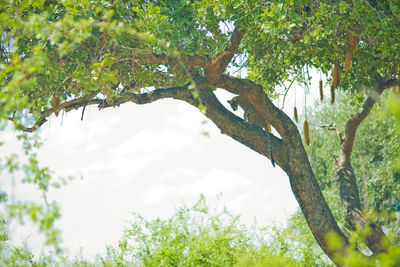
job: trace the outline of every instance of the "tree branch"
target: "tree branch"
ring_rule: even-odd
[[[258,126],[250,124],[244,122],[244,120],[225,108],[216,97],[210,88],[199,88],[199,95],[206,108],[206,116],[213,121],[223,134],[230,136],[234,139],[253,150],[269,158],[270,158],[270,154],[268,142],[268,137],[266,132]],[[288,159],[282,148],[282,140],[274,135],[271,135],[272,148],[274,152],[274,159],[277,164],[281,166],[285,166]],[[197,103],[193,103],[197,108]]]
[[[47,122],[47,117],[48,117],[53,113],[61,111],[61,110],[73,105],[82,104],[80,103],[85,103],[90,99],[96,94],[99,92],[96,92],[92,94],[87,96],[86,96],[67,101],[61,104],[51,108],[46,111],[42,112],[42,114],[32,127],[24,127],[23,125],[16,123],[16,119],[11,117],[7,119],[11,121],[12,121],[16,124],[16,128],[26,132],[33,132],[37,130],[40,126]]]
[[[380,80],[378,88],[372,92],[360,109],[350,117],[345,126],[345,130],[343,140],[341,137],[341,152],[340,157],[336,159],[333,165],[333,169],[335,176],[335,181],[340,197],[343,209],[347,220],[353,229],[360,227],[364,229],[368,227],[370,229],[370,233],[366,238],[367,246],[375,253],[380,253],[386,250],[381,243],[384,239],[389,242],[383,231],[375,224],[367,219],[362,213],[362,208],[355,174],[351,164],[351,155],[357,130],[359,126],[370,113],[374,105],[378,100],[383,91],[387,88],[392,87],[392,81],[386,81]]]
[[[228,65],[237,51],[244,34],[245,30],[236,27],[233,32],[230,40],[224,51],[213,59],[203,57],[194,55],[193,56],[187,55],[169,56],[164,54],[158,55],[154,53],[143,51],[139,51],[133,48],[123,46],[123,48],[131,50],[135,53],[131,56],[133,57],[118,59],[115,61],[116,63],[123,62],[133,62],[137,65],[162,64],[169,65],[185,65],[202,67],[205,71],[206,78],[212,83],[217,81]],[[138,55],[144,57],[139,59]]]
[[[19,124],[17,124],[14,118],[8,118],[8,120],[13,121],[16,125],[17,129],[27,132],[33,132],[46,122],[48,117],[53,113],[60,111],[64,108],[67,112],[71,110],[90,105],[98,105],[98,108],[101,109],[113,106],[118,106],[121,104],[128,102],[132,102],[138,104],[144,104],[151,103],[158,100],[166,98],[183,99],[186,101],[190,102],[192,97],[191,93],[188,89],[189,83],[181,87],[161,88],[150,92],[138,94],[139,93],[123,93],[111,99],[100,99],[98,98],[92,99],[97,93],[88,96],[82,97],[65,102],[44,112],[32,127],[25,127]]]
[[[238,48],[245,32],[244,28],[243,30],[236,26],[233,32],[230,40],[227,46],[223,52],[213,59],[211,63],[205,70],[205,75],[210,82],[215,82],[219,79],[221,75],[225,70],[229,63],[232,59],[234,55],[238,52]]]
[[[385,84],[380,85],[376,90],[372,92],[363,105],[355,114],[353,114],[347,122],[345,128],[344,136],[344,140],[342,146],[343,158],[345,164],[349,163],[354,143],[355,136],[357,131],[358,127],[364,119],[368,116],[374,105],[377,101],[382,93],[385,89]]]
[[[194,55],[194,56],[187,55],[169,56],[164,54],[158,55],[154,53],[141,53],[133,49],[131,49],[135,51],[135,54],[128,58],[117,59],[115,62],[117,63],[122,62],[133,62],[138,65],[150,65],[154,64],[175,65],[180,65],[199,66],[205,69],[209,64],[209,60],[203,57]],[[144,56],[144,58],[139,58],[138,55]]]
[[[380,227],[366,218],[362,212],[362,208],[359,196],[359,192],[354,171],[351,164],[344,166],[340,164],[340,158],[335,160],[334,167],[335,181],[340,197],[346,218],[354,231],[359,227],[362,229],[368,229],[369,233],[366,237],[366,243],[373,253],[380,253],[385,251],[384,243],[391,243]]]
[[[326,125],[322,125],[319,127],[324,128],[325,128],[332,131],[335,131],[339,138],[340,142],[341,146],[342,145],[344,141],[343,136],[343,135],[340,131],[338,127],[337,127],[335,122],[330,123],[332,124]]]
[[[248,100],[257,110],[264,118],[267,121],[276,129],[281,136],[283,140],[290,139],[294,132],[298,132],[296,125],[292,121],[283,111],[276,107],[264,92],[262,88],[250,80],[237,78],[227,75],[223,74],[220,78],[215,84],[216,87],[225,89],[230,92],[236,94],[240,95],[248,99]]]
[[[143,93],[123,93],[120,95],[115,97],[109,101],[104,101],[99,104],[98,108],[101,109],[122,104],[128,102],[132,102],[136,104],[146,104],[154,102],[158,100],[168,98],[179,99],[183,99],[189,101],[194,101],[190,99],[192,98],[190,90],[188,90],[190,83],[188,83],[185,85],[180,87],[160,88],[149,92]]]

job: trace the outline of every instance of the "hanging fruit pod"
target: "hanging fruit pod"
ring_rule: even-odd
[[[305,143],[308,147],[310,144],[309,128],[309,126],[307,119],[306,121],[305,119],[303,126],[304,132],[304,137]]]
[[[357,43],[357,39],[353,34],[351,31],[347,31],[348,40],[350,45],[350,47],[354,49],[355,48]]]
[[[347,30],[347,39],[345,50],[346,48],[345,55],[345,71],[346,73],[350,70],[351,66],[351,64],[352,56],[356,48],[357,43],[357,39],[353,34],[351,31]]]
[[[323,96],[324,98],[323,93],[323,82],[321,78],[319,81],[319,86],[320,100],[323,101]]]
[[[346,44],[345,59],[345,70],[346,74],[350,69],[351,65],[352,54],[350,45]]]
[[[51,101],[52,107],[57,107],[60,103],[61,102],[59,96],[55,95],[51,98]],[[58,116],[59,112],[60,111],[56,111],[54,112],[56,117]]]
[[[331,99],[331,103],[334,104],[335,100],[335,89],[333,85],[331,85],[330,90]]]
[[[298,114],[297,109],[298,108],[294,107],[294,118],[297,123],[298,123]]]
[[[339,85],[341,76],[340,69],[339,65],[337,64],[333,64],[332,67],[332,85],[335,89]]]

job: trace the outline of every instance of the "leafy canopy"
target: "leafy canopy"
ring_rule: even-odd
[[[22,122],[22,114],[28,109],[37,119],[45,111],[65,100],[84,96],[102,94],[110,101],[124,89],[136,91],[149,86],[160,87],[177,86],[186,83],[195,72],[201,71],[201,63],[192,62],[190,68],[178,62],[183,55],[199,56],[198,60],[217,56],[224,50],[234,27],[245,28],[246,33],[239,49],[248,60],[233,60],[232,65],[247,67],[249,78],[261,84],[271,92],[279,85],[286,85],[306,74],[306,67],[315,67],[327,75],[334,63],[344,69],[345,53],[349,32],[357,39],[357,46],[352,49],[352,68],[342,79],[341,85],[348,90],[361,91],[375,83],[377,73],[387,78],[397,74],[400,60],[398,52],[400,41],[400,5],[398,1],[301,1],[285,0],[277,2],[248,0],[232,1],[203,0],[199,1],[91,1],[87,0],[47,1],[13,1],[1,0],[0,26],[3,33],[0,38],[0,88],[0,111],[3,118],[18,110],[13,119]],[[175,57],[177,64],[163,64],[160,55]]]
[[[225,53],[235,29],[241,29],[246,31],[235,54],[242,54],[231,61],[231,66],[248,70],[248,78],[261,85],[269,95],[276,96],[282,86],[287,91],[293,82],[307,82],[310,68],[314,68],[328,76],[334,63],[342,72],[342,80],[339,87],[359,96],[359,102],[363,101],[362,95],[366,89],[375,88],[380,80],[389,81],[399,77],[400,15],[400,5],[399,1],[379,0],[329,1],[300,1],[286,0],[278,1],[230,0],[170,1],[166,0],[154,1],[106,1],[72,0],[60,1],[30,0],[22,1],[0,0],[0,117],[14,122],[18,128],[35,130],[52,114],[79,107],[75,103],[100,104],[92,99],[99,96],[107,106],[116,106],[114,100],[125,92],[138,92],[144,88],[150,89],[184,85],[203,72],[210,62]],[[39,168],[33,154],[26,170],[30,174],[27,181],[37,184],[41,190],[47,190],[49,179],[48,170]],[[22,210],[30,212],[32,219],[51,223],[58,214],[57,208],[53,208],[53,214],[49,219],[35,206],[27,205]],[[346,65],[345,61],[347,53],[351,53],[351,67],[345,72]],[[11,171],[17,166],[11,157],[6,164]],[[32,129],[33,120],[38,122]],[[358,105],[354,101],[350,106]]]

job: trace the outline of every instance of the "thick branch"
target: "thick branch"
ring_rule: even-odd
[[[399,79],[394,78],[390,79],[386,81],[381,82],[380,87],[384,90],[386,89],[395,87],[400,86],[400,79]]]
[[[234,55],[238,52],[238,48],[245,32],[245,29],[240,29],[236,26],[233,32],[230,40],[227,46],[223,52],[215,58],[211,63],[205,70],[205,77],[212,82],[219,80],[220,76],[225,70],[229,63],[232,59]]]
[[[174,65],[178,65],[199,66],[205,68],[208,66],[209,62],[206,58],[200,56],[192,55],[194,56],[187,55],[169,56],[164,54],[158,55],[154,53],[142,53],[136,52],[133,56],[128,58],[124,58],[116,60],[116,63],[121,62],[133,62],[137,65],[150,65],[155,64]],[[140,56],[145,58],[140,58],[136,55],[141,54]]]
[[[298,132],[297,128],[291,120],[285,113],[275,106],[264,92],[261,87],[250,80],[237,78],[227,75],[221,75],[220,79],[214,85],[219,88],[223,88],[232,93],[241,95],[247,98],[250,102],[264,118],[267,121],[276,129],[281,136],[283,140],[290,139],[294,132]]]
[[[225,108],[216,97],[210,88],[203,88],[199,90],[201,98],[206,107],[206,113],[205,115],[213,121],[221,131],[221,133],[225,134],[231,137],[255,151],[269,158],[270,158],[270,152],[269,150],[267,133],[258,126],[245,123],[242,118],[240,118]],[[281,166],[285,166],[288,159],[282,148],[282,140],[275,136],[271,135],[272,148],[274,152],[274,159],[277,164]]]
[[[203,57],[194,55],[194,56],[187,55],[169,56],[164,54],[160,55],[144,51],[140,51],[127,47],[123,47],[134,51],[133,57],[125,58],[116,60],[116,63],[121,62],[131,62],[136,65],[162,64],[167,65],[179,65],[198,66],[204,69],[206,78],[210,83],[214,83],[219,80],[222,74],[225,70],[232,59],[234,54],[238,52],[238,48],[246,30],[236,27],[233,32],[230,40],[224,51],[213,59]]]
[[[119,59],[115,62],[121,62],[132,61],[138,65],[158,64],[173,65],[185,65],[202,67],[205,71],[206,76],[209,81],[214,82],[218,80],[232,59],[234,54],[238,52],[238,48],[243,37],[245,31],[236,27],[233,32],[230,40],[224,51],[213,59],[213,60],[199,56],[193,55],[194,56],[187,55],[169,56],[164,54],[160,55],[144,51],[140,51],[127,47],[124,48],[134,51],[134,55],[132,57]],[[141,58],[138,57],[140,54]]]
[[[364,119],[368,116],[374,105],[377,101],[384,90],[384,86],[382,85],[368,97],[366,101],[360,109],[354,114],[350,118],[347,122],[345,127],[344,140],[342,146],[342,152],[344,156],[343,160],[347,163],[349,163],[354,143],[355,136],[357,131],[358,127]]]
[[[42,116],[38,119],[32,127],[25,127],[21,125],[17,125],[17,128],[23,131],[30,132],[34,132],[42,125],[46,122],[48,117],[53,113],[57,112],[63,109],[65,109],[67,112],[71,110],[90,105],[98,105],[99,109],[115,106],[128,102],[132,102],[138,104],[144,104],[151,103],[158,100],[166,98],[183,99],[190,101],[191,94],[189,90],[187,90],[189,84],[181,87],[176,87],[157,89],[153,91],[145,93],[137,94],[139,93],[123,93],[111,99],[101,99],[97,98],[93,99],[91,98],[95,96],[94,94],[88,96],[82,97],[65,102],[55,107],[51,108],[44,112],[43,112]],[[16,121],[12,118],[8,119],[12,121]]]
[[[51,108],[44,112],[42,112],[42,114],[38,120],[36,121],[32,127],[24,127],[23,125],[17,124],[16,123],[16,127],[21,130],[27,132],[33,132],[37,130],[40,126],[47,122],[47,118],[53,113],[61,111],[61,110],[73,105],[78,105],[84,103],[85,103],[93,97],[97,92],[96,93],[86,96],[67,101],[61,104]],[[8,118],[8,120],[15,122],[15,118]]]
[[[188,101],[191,94],[188,89],[189,83],[185,85],[180,87],[161,88],[145,93],[123,93],[108,101],[104,101],[99,104],[99,109],[105,108],[122,104],[128,102],[132,102],[138,104],[146,104],[154,102],[158,100],[167,98],[180,99],[187,99]]]

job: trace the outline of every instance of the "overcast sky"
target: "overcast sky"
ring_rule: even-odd
[[[195,108],[186,103],[175,100],[161,100],[154,103],[145,105],[125,104],[116,109],[97,110],[96,106],[86,108],[83,121],[80,120],[81,110],[60,114],[56,119],[53,115],[40,131],[44,144],[39,154],[40,164],[49,166],[58,177],[71,175],[76,178],[60,189],[53,189],[46,195],[49,202],[56,201],[60,204],[62,216],[58,223],[63,232],[63,245],[74,256],[83,247],[83,255],[90,256],[104,252],[107,244],[115,245],[132,213],[138,213],[149,219],[159,217],[168,219],[182,203],[190,205],[199,199],[200,194],[204,194],[211,207],[225,206],[235,214],[241,216],[242,222],[251,225],[256,221],[258,226],[284,223],[289,215],[297,209],[297,204],[291,191],[287,176],[279,167],[273,168],[269,160],[221,133],[213,123],[209,121]],[[25,239],[37,251],[41,250],[40,241],[30,228],[13,226],[14,242],[19,243]],[[15,199],[27,199],[40,198],[40,194],[27,187],[17,184],[15,188]],[[0,148],[6,154],[12,151],[18,151],[12,132],[8,131],[2,137],[9,144]],[[8,176],[2,174],[1,187],[11,192],[11,182]],[[218,93],[219,97],[224,104],[232,95]],[[209,137],[202,135],[203,131],[209,132]]]

